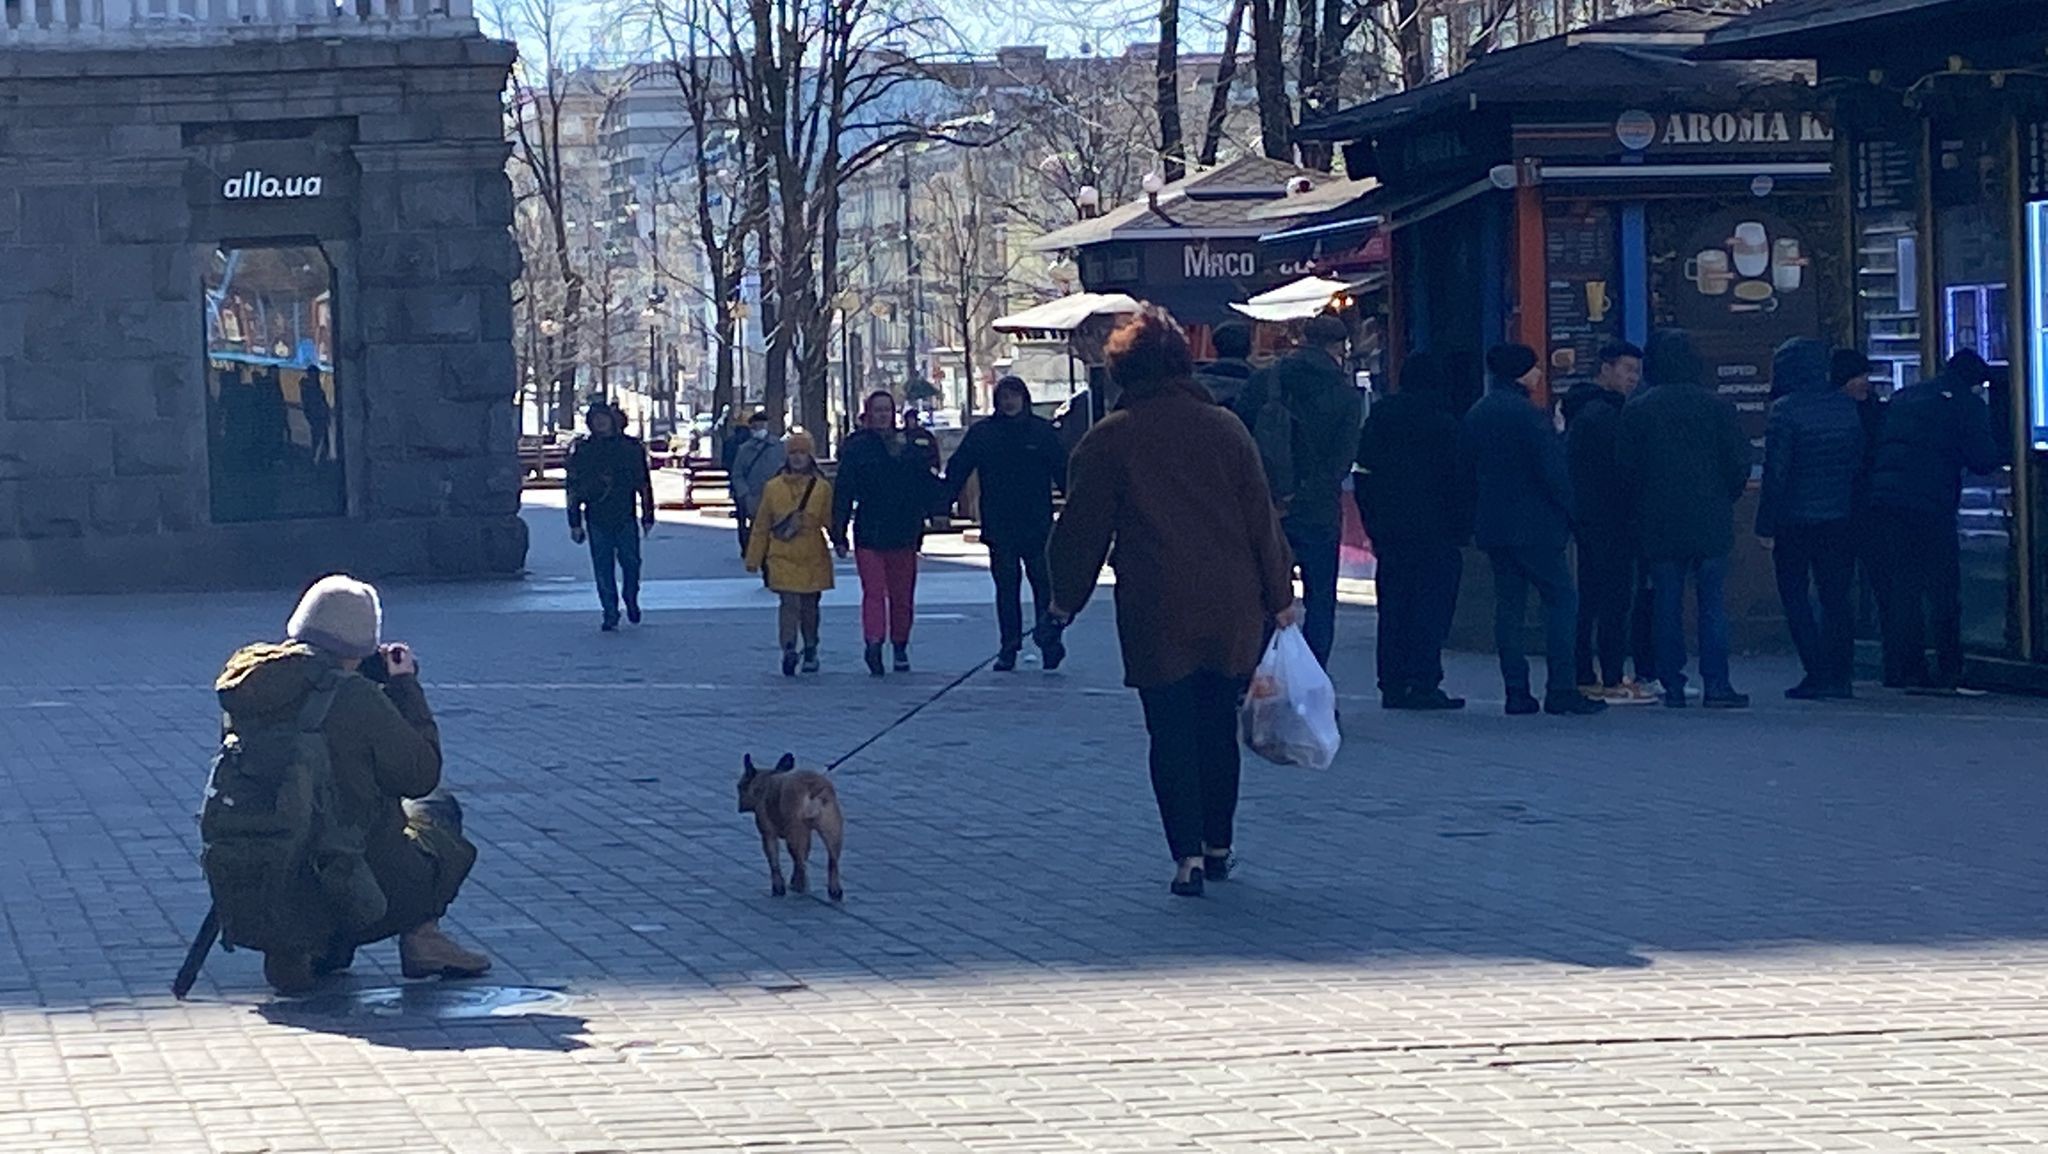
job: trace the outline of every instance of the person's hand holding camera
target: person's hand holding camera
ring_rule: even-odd
[[[402,643],[394,643],[384,647],[383,651],[388,675],[393,678],[408,676],[417,677],[419,672],[418,660],[410,647]]]

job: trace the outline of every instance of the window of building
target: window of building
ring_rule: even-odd
[[[346,510],[334,345],[333,274],[327,257],[316,245],[216,249],[205,268],[204,281],[211,514],[216,523],[341,516]]]

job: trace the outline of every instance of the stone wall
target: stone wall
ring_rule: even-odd
[[[511,573],[523,567],[510,291],[518,272],[500,104],[512,47],[474,38],[371,42],[288,42],[133,52],[0,51],[0,573],[0,591],[283,585],[339,568],[373,576]],[[204,312],[200,267],[213,247],[186,196],[195,133],[292,133],[309,123],[343,137],[358,169],[352,236],[321,238],[336,268],[335,354],[348,515],[339,518],[216,525],[209,520]]]

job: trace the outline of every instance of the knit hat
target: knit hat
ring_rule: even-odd
[[[1518,380],[1537,366],[1539,359],[1535,351],[1526,345],[1516,344],[1501,344],[1488,351],[1486,358],[1487,368],[1494,377],[1506,381]]]
[[[816,452],[815,440],[812,435],[801,429],[792,429],[784,438],[783,442],[786,455],[799,453],[815,458]]]
[[[1831,358],[1830,383],[1834,388],[1840,388],[1856,377],[1867,375],[1872,369],[1871,359],[1856,349],[1841,348],[1834,350]]]
[[[381,642],[381,602],[375,587],[344,575],[335,574],[322,578],[307,590],[288,621],[287,636],[344,659],[367,658],[377,651]]]

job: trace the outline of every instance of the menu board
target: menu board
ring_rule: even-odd
[[[1599,349],[1618,328],[1619,289],[1616,265],[1616,243],[1614,214],[1608,205],[1564,202],[1546,205],[1546,306],[1548,329],[1548,371],[1554,389],[1573,378],[1589,377],[1597,370]]]
[[[2048,198],[2048,119],[2036,119],[2021,125],[2022,149],[2022,181],[2028,200]]]
[[[1920,149],[1917,143],[1893,139],[1871,138],[1857,141],[1854,152],[1855,207],[1859,210],[1878,211],[1911,208],[1917,203],[1918,177],[1917,162]]]

